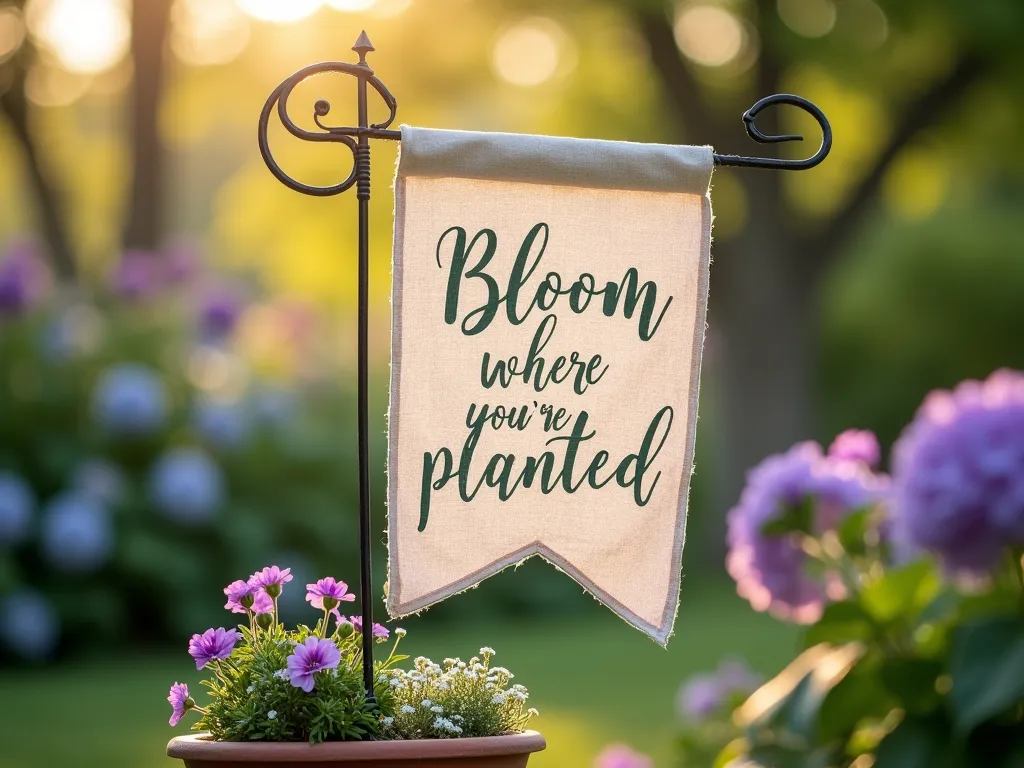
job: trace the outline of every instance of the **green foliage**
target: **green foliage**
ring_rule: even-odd
[[[312,744],[330,740],[358,740],[374,737],[380,733],[380,713],[390,711],[391,699],[386,696],[376,707],[368,703],[363,689],[360,651],[361,635],[356,632],[343,639],[337,632],[330,638],[341,651],[341,661],[337,667],[317,674],[314,690],[308,693],[290,683],[286,672],[287,660],[297,645],[312,635],[308,627],[300,626],[296,631],[288,631],[279,625],[268,631],[241,628],[245,641],[221,664],[213,663],[214,676],[204,681],[211,698],[193,729],[209,732],[215,739],[229,741],[308,741]],[[394,659],[393,655],[385,665],[378,665],[382,672]]]
[[[472,657],[468,663],[456,658],[444,659],[443,667],[424,657],[417,657],[413,671],[393,669],[385,676],[394,696],[393,717],[385,718],[385,734],[390,738],[408,739],[492,736],[522,732],[537,711],[523,706],[529,697],[528,689],[518,684],[509,685],[514,675],[505,668],[489,666],[495,651],[481,647],[481,657]]]

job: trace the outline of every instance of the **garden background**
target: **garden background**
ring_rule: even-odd
[[[724,514],[738,496],[745,468],[801,438],[828,440],[847,425],[872,429],[889,445],[929,390],[1005,367],[1024,368],[1024,250],[1019,235],[1024,189],[1024,56],[1024,6],[1015,0],[596,0],[0,0],[0,512],[0,712],[5,766],[165,766],[166,686],[190,675],[184,646],[193,632],[225,623],[220,589],[270,562],[292,567],[299,585],[325,574],[356,580],[354,393],[355,197],[313,199],[289,192],[265,170],[256,145],[256,119],[265,98],[284,76],[317,59],[351,59],[350,45],[364,27],[377,47],[369,61],[399,100],[399,121],[436,127],[544,133],[641,141],[712,143],[718,151],[755,154],[738,116],[761,95],[792,91],[815,101],[832,120],[836,145],[825,164],[804,174],[717,170],[712,181],[716,221],[709,332],[684,584],[677,633],[666,653],[601,609],[568,579],[533,561],[404,624],[413,654],[469,656],[484,643],[530,687],[550,746],[537,766],[586,766],[609,741],[625,741],[671,765],[676,690],[685,677],[735,655],[769,676],[793,653],[796,631],[750,610],[724,575]],[[371,345],[375,515],[383,532],[384,436],[387,391],[391,177],[396,148],[383,142],[374,147]],[[348,152],[294,141],[281,129],[271,133],[275,154],[290,173],[311,183],[332,183],[348,174]],[[355,99],[351,84],[324,77],[300,87],[292,104],[328,97],[340,124]],[[760,129],[802,132],[816,145],[814,123],[783,110],[758,117]],[[385,581],[382,533],[375,561],[376,585]],[[28,487],[31,516],[14,514]],[[300,588],[285,613],[302,617]],[[810,154],[814,146],[783,146],[782,153]]]

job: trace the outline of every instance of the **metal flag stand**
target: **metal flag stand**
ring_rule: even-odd
[[[359,55],[358,63],[324,62],[305,67],[284,80],[272,93],[263,108],[259,121],[259,145],[264,161],[276,178],[289,188],[304,194],[323,197],[337,195],[356,185],[358,204],[358,286],[357,375],[360,579],[359,589],[363,621],[362,644],[363,678],[369,702],[375,704],[373,666],[373,635],[370,490],[368,448],[368,237],[368,208],[370,196],[370,139],[401,140],[401,131],[389,129],[397,114],[397,101],[366,62],[366,55],[375,50],[364,30],[351,49]],[[268,126],[275,104],[280,121],[293,136],[306,141],[343,143],[353,152],[353,170],[343,182],[327,187],[311,186],[290,178],[274,160],[269,147]],[[742,115],[747,135],[758,143],[776,143],[803,140],[801,135],[766,135],[755,126],[756,116],[767,107],[782,104],[798,107],[815,118],[822,131],[822,143],[813,156],[803,160],[764,158],[714,154],[714,165],[719,166],[789,170],[805,170],[820,164],[829,153],[832,145],[831,127],[824,113],[810,101],[792,94],[777,94],[760,99]],[[314,106],[314,122],[322,131],[308,131],[296,125],[287,113],[287,101],[296,86],[307,78],[324,73],[341,73],[357,77],[357,127],[329,126],[322,122],[332,108],[327,100],[317,100]],[[389,110],[388,118],[379,124],[368,123],[368,87],[372,87],[383,99]]]

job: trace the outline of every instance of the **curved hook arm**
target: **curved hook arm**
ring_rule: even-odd
[[[278,180],[291,189],[309,195],[323,197],[337,195],[356,184],[358,166],[356,137],[367,134],[380,138],[399,138],[400,132],[386,130],[397,117],[397,101],[365,63],[353,64],[342,62],[322,62],[301,69],[282,82],[271,94],[264,106],[259,120],[258,135],[260,151],[267,166]],[[288,114],[288,100],[297,85],[309,78],[323,73],[340,73],[363,79],[379,93],[389,109],[389,116],[384,122],[364,128],[325,125],[322,119],[330,112],[331,104],[322,98],[314,104],[314,122],[323,132],[306,130],[298,126]],[[345,180],[337,184],[324,187],[309,185],[291,178],[278,164],[270,151],[268,135],[269,121],[275,107],[279,119],[289,133],[303,141],[342,143],[353,152],[353,169]]]
[[[766,108],[778,104],[784,104],[797,107],[814,117],[822,131],[822,141],[817,151],[812,157],[802,160],[748,157],[735,155],[714,155],[714,164],[722,166],[764,168],[787,170],[803,170],[815,167],[826,158],[832,148],[832,129],[826,116],[817,106],[808,100],[792,94],[775,94],[759,100],[743,114],[742,118],[748,137],[759,143],[776,143],[803,140],[803,136],[794,134],[770,135],[765,134],[758,129],[755,123],[756,116]]]

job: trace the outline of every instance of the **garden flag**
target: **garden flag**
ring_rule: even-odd
[[[395,617],[419,611],[537,553],[558,567],[624,619],[665,645],[672,632],[677,608],[707,303],[711,213],[708,191],[713,164],[712,149],[403,127],[397,175],[393,276],[392,370],[389,427],[389,613]]]

